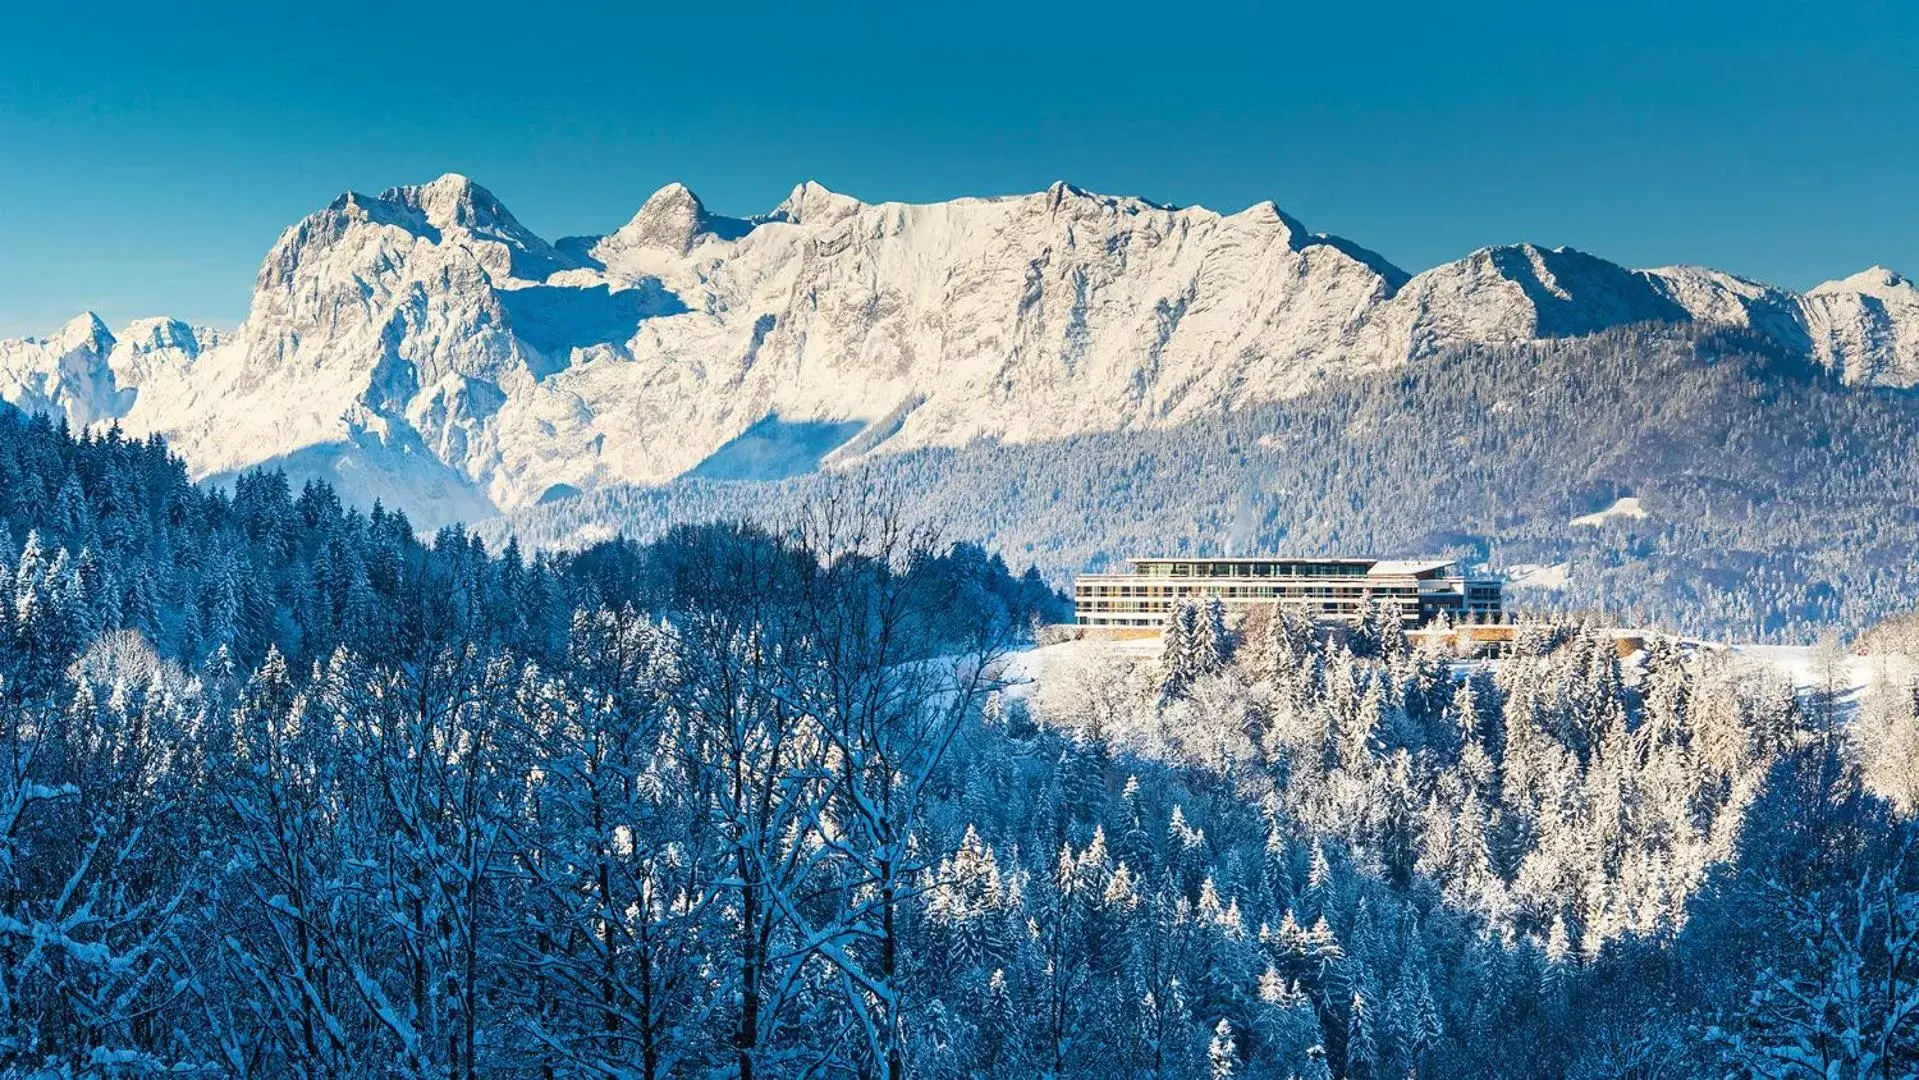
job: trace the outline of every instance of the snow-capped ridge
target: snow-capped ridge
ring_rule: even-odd
[[[154,377],[182,377],[204,351],[229,339],[221,332],[166,318],[136,319],[115,335],[98,315],[90,311],[77,316],[48,337],[0,341],[0,399],[24,410],[60,416],[76,428],[108,423],[123,417],[136,399],[139,387]]]
[[[1919,291],[1908,278],[1877,265],[1840,280],[1820,284],[1800,298],[1803,320],[1814,357],[1850,382],[1905,386],[1919,385]]]
[[[262,273],[273,267],[276,280],[284,281],[287,267],[307,244],[331,245],[355,224],[365,223],[396,228],[433,245],[454,240],[474,247],[489,270],[507,277],[535,282],[578,264],[521,223],[492,192],[460,173],[447,173],[428,183],[390,187],[375,197],[349,190],[284,234]]]
[[[84,312],[70,320],[46,340],[46,344],[62,353],[69,353],[84,349],[105,353],[113,347],[115,338],[99,315],[89,310]]]
[[[766,215],[766,220],[798,225],[815,225],[832,223],[858,212],[865,204],[853,197],[835,192],[816,181],[808,180],[795,186],[786,198]]]
[[[431,223],[420,209],[378,196],[371,196],[350,190],[342,193],[321,210],[309,215],[287,231],[287,235],[299,233],[322,234],[330,228],[335,231],[355,223],[367,223],[393,227],[434,242],[441,240],[441,230]]]
[[[141,351],[176,349],[189,356],[196,356],[206,348],[217,345],[226,339],[226,335],[215,329],[195,327],[177,319],[160,317],[133,320],[117,338],[117,342]]]
[[[1896,295],[1911,296],[1919,292],[1908,278],[1892,270],[1879,266],[1873,266],[1842,279],[1821,283],[1808,291],[1808,295],[1858,294],[1883,299]]]
[[[1197,210],[1202,213],[1212,213],[1199,206],[1185,207],[1175,204],[1157,201],[1141,195],[1112,195],[1098,193],[1064,180],[1055,180],[1042,192],[1037,194],[1055,205],[1071,200],[1095,204],[1131,212],[1154,211],[1171,213],[1186,209]]]
[[[426,184],[395,186],[379,194],[379,200],[416,211],[430,224],[443,232],[457,229],[483,235],[540,241],[524,228],[492,193],[466,176],[456,173],[447,173]]]
[[[1311,231],[1269,199],[1230,213],[1090,191],[1061,180],[1035,192],[924,203],[868,202],[806,180],[768,213],[742,220],[714,214],[685,183],[665,183],[612,233],[551,243],[529,230],[484,186],[452,173],[371,196],[349,191],[285,230],[263,262],[246,322],[230,336],[151,319],[115,335],[89,314],[44,341],[0,342],[0,397],[83,424],[120,420],[133,434],[166,433],[199,476],[228,474],[265,461],[298,463],[352,486],[378,473],[377,490],[425,500],[459,489],[459,506],[518,507],[552,492],[673,480],[733,445],[733,459],[799,446],[778,460],[829,470],[873,454],[990,440],[1013,442],[1158,427],[1303,392],[1334,376],[1386,370],[1451,347],[1521,343],[1646,322],[1745,326],[1857,384],[1919,386],[1919,288],[1879,267],[1800,295],[1704,267],[1627,268],[1571,247],[1504,243],[1412,275],[1351,240]],[[432,506],[404,505],[421,522],[434,521]]]

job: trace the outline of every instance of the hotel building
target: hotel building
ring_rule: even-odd
[[[1368,558],[1220,558],[1146,558],[1129,560],[1127,573],[1083,575],[1075,580],[1074,595],[1077,625],[1103,627],[1159,627],[1181,599],[1219,597],[1231,615],[1280,603],[1322,620],[1357,621],[1373,599],[1397,608],[1407,628],[1421,627],[1445,615],[1455,623],[1498,623],[1504,618],[1500,580],[1467,577],[1456,562],[1387,560]]]

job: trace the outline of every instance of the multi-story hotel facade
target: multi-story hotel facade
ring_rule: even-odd
[[[1084,627],[1158,627],[1181,600],[1218,597],[1231,614],[1278,603],[1321,620],[1356,622],[1373,601],[1396,608],[1408,629],[1422,626],[1444,617],[1455,623],[1499,623],[1504,617],[1501,581],[1466,576],[1456,561],[1419,561],[1348,558],[1132,558],[1125,573],[1081,575],[1074,583],[1075,622]]]

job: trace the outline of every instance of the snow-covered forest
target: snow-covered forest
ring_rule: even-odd
[[[1456,557],[1493,567],[1561,566],[1564,581],[1524,596],[1528,605],[1591,611],[1722,640],[1808,641],[1827,628],[1849,633],[1912,605],[1919,581],[1909,554],[1919,543],[1919,516],[1908,495],[1919,483],[1919,399],[1909,393],[1843,385],[1806,360],[1745,332],[1641,324],[1565,340],[1449,349],[1390,372],[1330,379],[1323,388],[1282,403],[1243,408],[1168,428],[871,455],[845,470],[864,481],[912,493],[912,506],[950,531],[1021,561],[1030,560],[1053,582],[1140,555],[1297,552]],[[839,477],[827,473],[764,484],[685,479],[665,486],[608,488],[518,512],[510,524],[527,543],[577,543],[580,536],[653,535],[670,523],[785,512]],[[1633,495],[1648,515],[1578,520]]]
[[[1919,853],[1914,822],[1919,690],[1894,668],[1853,701],[1832,675],[1805,691],[1729,653],[1656,644],[1628,661],[1589,624],[1537,621],[1496,664],[1419,652],[1384,618],[1347,636],[1271,615],[1229,628],[1218,609],[1184,609],[1152,651],[1032,643],[1033,626],[1062,617],[1057,595],[975,546],[947,543],[854,484],[820,485],[762,525],[688,525],[557,556],[488,548],[458,528],[418,538],[403,518],[256,472],[227,492],[196,488],[161,443],[85,437],[9,413],[0,419],[0,1074],[61,1076],[1047,1077],[1270,1078],[1729,1076],[1895,1078],[1919,1071]]]

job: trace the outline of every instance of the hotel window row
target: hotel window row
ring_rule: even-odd
[[[1495,623],[1504,619],[1501,583],[1496,579],[1467,578],[1453,561],[1408,561],[1359,558],[1299,559],[1133,559],[1127,573],[1083,575],[1075,581],[1076,623],[1087,626],[1157,627],[1183,599],[1218,597],[1230,612],[1280,603],[1325,619],[1358,620],[1374,600],[1397,607],[1405,625],[1416,628],[1445,616],[1455,623]]]

